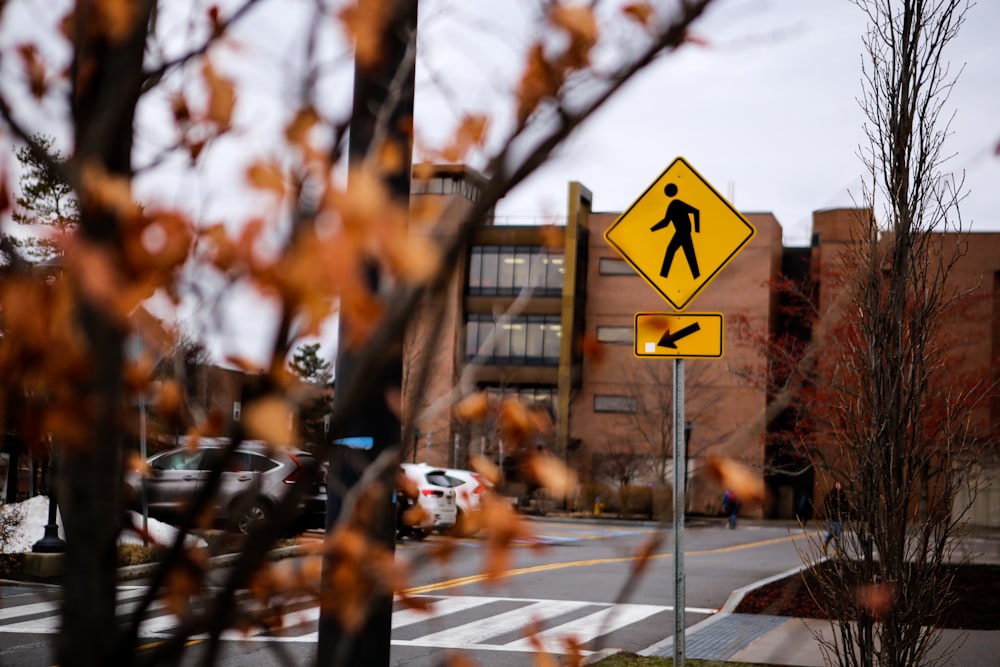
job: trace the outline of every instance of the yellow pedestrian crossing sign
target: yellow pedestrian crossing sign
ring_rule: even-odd
[[[756,233],[755,228],[682,157],[677,157],[646,190],[605,232],[605,240],[655,289],[678,311],[683,311],[691,301],[746,245]]]
[[[723,336],[724,332],[723,317],[721,313],[670,313],[651,312],[647,313],[636,313],[634,337],[635,344],[634,353],[636,357],[709,358],[721,358],[723,354]]]

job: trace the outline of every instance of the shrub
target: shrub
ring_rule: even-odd
[[[150,545],[145,545],[129,543],[118,545],[118,566],[128,566],[137,565],[155,562],[163,552],[163,547]]]
[[[653,491],[652,487],[643,485],[625,485],[619,488],[618,494],[621,502],[622,512],[625,515],[640,515],[652,518],[653,514]]]
[[[653,519],[659,521],[664,522],[673,520],[673,491],[672,487],[663,485],[653,487],[652,494]]]
[[[581,512],[593,512],[597,502],[603,503],[603,512],[614,512],[618,511],[619,507],[618,499],[612,487],[604,483],[595,481],[583,484],[580,488],[577,498],[576,509]]]

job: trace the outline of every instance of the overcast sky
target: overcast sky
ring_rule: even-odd
[[[676,156],[682,156],[743,212],[773,211],[784,229],[785,246],[808,245],[812,211],[859,202],[862,165],[857,156],[865,121],[857,100],[861,91],[862,39],[867,19],[850,0],[721,0],[698,26],[697,33],[709,46],[686,46],[647,71],[583,129],[553,162],[508,197],[498,209],[498,214],[523,216],[565,212],[566,182],[577,179],[594,192],[594,210],[623,212]],[[968,19],[947,53],[954,73],[964,67],[947,105],[955,115],[946,153],[955,155],[947,169],[965,173],[969,195],[962,207],[963,219],[977,231],[1000,231],[1000,82],[998,78],[1000,2],[982,0],[968,12]],[[418,123],[431,120],[421,115],[418,101]]]
[[[643,73],[573,136],[557,157],[500,203],[497,214],[525,221],[533,217],[565,216],[568,181],[580,181],[594,193],[594,210],[623,212],[676,156],[683,156],[742,212],[773,212],[784,228],[785,246],[808,245],[812,211],[859,201],[864,116],[859,106],[865,15],[849,0],[719,0],[696,27],[697,42],[667,56]],[[281,154],[278,138],[300,88],[299,71],[313,4],[306,0],[262,1],[239,26],[240,43],[212,51],[215,66],[240,81],[234,133],[213,144],[211,156],[193,170],[183,160],[167,161],[138,180],[135,193],[146,203],[180,207],[208,220],[240,221],[263,212],[260,200],[249,196],[242,176],[247,163]],[[491,115],[494,141],[510,128],[513,89],[538,22],[538,0],[422,0],[415,120],[419,145],[433,145],[447,137],[463,112]],[[965,173],[968,194],[961,211],[974,231],[1000,231],[1000,88],[998,84],[1000,1],[980,0],[947,52],[954,74],[964,67],[947,107],[954,115],[947,168]],[[205,332],[224,322],[218,351],[263,360],[273,323],[267,299],[256,296],[231,302],[220,317],[204,323]],[[324,62],[320,102],[331,119],[349,114],[351,49],[334,25],[319,35]],[[5,50],[58,24],[70,0],[10,0],[0,27],[0,42]],[[136,148],[138,165],[144,164],[173,141],[165,92],[190,84],[174,79],[140,106]],[[207,7],[208,0],[165,2],[159,20],[166,50],[178,53],[203,38],[189,33],[188,6]],[[22,120],[31,129],[53,135],[65,154],[71,150],[67,119],[56,104],[22,110]],[[618,46],[598,52],[597,62],[607,62],[629,46],[628,36],[602,20],[600,27]],[[69,63],[66,43],[51,39],[39,41],[55,70]],[[14,58],[0,62],[0,82],[10,96],[19,71]],[[206,317],[212,310],[194,300],[181,317]],[[605,0],[600,6],[621,5],[626,0]],[[243,0],[218,0],[225,8]],[[334,335],[323,346],[332,354]]]
[[[583,127],[551,162],[501,202],[497,214],[521,220],[565,215],[568,181],[579,180],[594,193],[594,210],[621,212],[631,204],[676,156],[683,156],[742,212],[773,212],[783,227],[786,247],[809,244],[812,211],[859,202],[864,117],[859,104],[865,16],[850,0],[720,0],[696,28],[703,46],[688,45],[651,67]],[[495,138],[509,129],[514,88],[537,21],[537,1],[421,0],[416,115],[418,143],[433,145],[448,136],[461,113],[486,113],[492,117]],[[964,68],[948,104],[955,115],[947,152],[955,154],[948,168],[966,172],[968,196],[961,210],[977,231],[1000,231],[1000,91],[996,73],[1000,55],[995,32],[1000,23],[1000,3],[985,0],[970,10],[967,22],[948,52],[955,73]],[[269,98],[286,99],[294,82],[285,80],[275,63],[286,63],[297,47],[278,41],[274,14],[263,12],[246,27],[249,34],[270,36],[254,46],[268,45],[273,57],[269,67],[260,58],[242,63],[254,71],[254,93],[241,112],[253,116],[255,129],[269,116],[280,126],[281,110],[270,107]],[[335,117],[347,113],[350,49],[329,34],[328,55],[335,64],[326,78],[328,111]],[[199,179],[196,187],[207,193],[205,211],[233,209],[224,187]],[[245,318],[231,316],[229,336],[239,353],[255,357]],[[280,21],[288,35],[302,34],[298,23],[309,15],[292,12],[309,4],[289,3]],[[331,322],[323,347],[333,355],[336,325]],[[259,129],[245,137],[267,149]],[[192,190],[185,184],[177,190],[186,199]],[[266,329],[267,318],[256,318],[256,326]],[[612,58],[619,54],[605,52],[597,57]]]

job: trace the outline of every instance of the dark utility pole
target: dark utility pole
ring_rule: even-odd
[[[412,154],[412,134],[417,16],[417,0],[391,0],[395,11],[383,31],[379,61],[367,66],[356,57],[353,103],[349,142],[349,159],[352,166],[361,164],[370,153],[374,141],[394,143],[403,158],[394,173],[382,171],[387,189],[398,205],[408,211]],[[340,319],[339,348],[336,363],[336,403],[350,387],[363,386],[364,398],[359,409],[350,416],[343,431],[334,433],[328,487],[327,530],[328,534],[340,517],[345,491],[356,485],[364,471],[385,450],[400,444],[400,422],[386,402],[387,389],[401,387],[403,331],[398,332],[398,344],[391,346],[393,358],[387,361],[382,372],[361,385],[357,376],[358,352],[347,348],[352,324],[341,311]],[[387,667],[390,662],[390,641],[393,591],[377,593],[370,603],[370,613],[361,629],[354,633],[345,631],[331,614],[323,612],[320,620],[317,664],[321,667],[346,666]],[[392,466],[380,477],[386,494],[379,501],[367,530],[370,539],[393,552],[395,545],[395,514],[392,494],[396,471]],[[373,294],[379,294],[382,280],[377,267],[370,264],[364,277]]]

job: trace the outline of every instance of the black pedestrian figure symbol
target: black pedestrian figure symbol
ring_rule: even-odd
[[[664,189],[664,193],[672,199],[667,208],[663,219],[650,228],[652,232],[662,229],[673,223],[674,227],[674,234],[666,248],[660,274],[663,278],[667,278],[669,273],[674,256],[678,249],[682,249],[689,265],[693,278],[697,279],[700,275],[692,238],[692,226],[691,221],[693,217],[694,233],[700,233],[700,214],[699,210],[679,199],[673,199],[677,195],[678,187],[673,183],[668,183]]]

